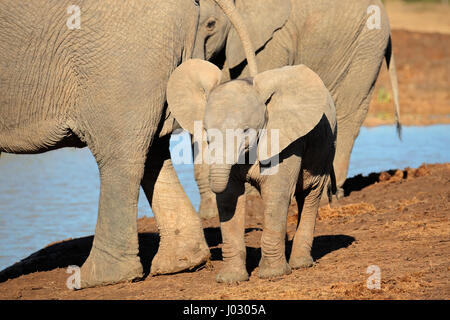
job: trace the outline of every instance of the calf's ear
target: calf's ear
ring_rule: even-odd
[[[167,96],[168,108],[182,128],[194,135],[194,122],[199,121],[203,122],[205,108],[208,95],[221,81],[222,73],[218,67],[211,63],[204,60],[196,59],[191,59],[181,64],[178,68],[174,70],[169,79],[167,87]]]
[[[254,77],[253,83],[262,101],[266,101],[267,111],[267,132],[260,137],[259,147],[268,148],[259,154],[260,160],[263,161],[268,159],[280,152],[297,139],[307,134],[317,125],[329,108],[334,108],[334,104],[331,96],[319,76],[310,69],[304,65],[295,65],[271,70],[261,73]],[[278,133],[279,138],[273,140],[272,136]],[[278,140],[278,148],[274,143]]]

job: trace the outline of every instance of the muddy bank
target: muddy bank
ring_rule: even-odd
[[[247,264],[251,275],[250,281],[235,285],[216,284],[214,280],[217,271],[221,265],[221,238],[217,219],[203,221],[207,240],[213,257],[209,263],[195,271],[163,276],[146,277],[143,281],[75,291],[66,289],[66,266],[71,265],[81,265],[87,256],[92,243],[92,237],[73,239],[51,244],[15,265],[0,273],[0,299],[324,299],[450,299],[450,163],[433,165],[424,165],[417,169],[395,170],[350,178],[345,185],[346,198],[331,207],[325,206],[320,209],[313,247],[313,256],[317,265],[308,269],[296,270],[290,275],[264,281],[257,277],[257,268],[260,255],[260,243],[263,205],[257,197],[248,197],[248,217],[246,223]],[[141,259],[147,272],[152,258],[156,252],[159,239],[153,218],[143,218],[138,221]],[[381,271],[381,290],[368,290],[365,284],[369,275],[365,272],[370,265],[377,265]],[[290,206],[287,247],[289,248],[297,220],[296,206]]]

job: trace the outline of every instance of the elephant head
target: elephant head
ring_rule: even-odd
[[[222,152],[222,159],[217,159],[210,167],[210,183],[212,191],[219,194],[226,189],[232,165],[236,163],[239,154],[248,151],[252,144],[259,139],[258,148],[263,144],[268,147],[268,134],[259,135],[263,132],[277,132],[279,137],[277,146],[271,148],[268,153],[258,153],[258,161],[265,161],[284,149],[294,141],[310,132],[319,122],[329,106],[333,104],[331,96],[321,80],[315,73],[304,65],[290,66],[267,71],[250,78],[220,83],[222,73],[215,65],[203,60],[194,59],[187,61],[178,67],[172,74],[168,82],[167,97],[169,108],[181,126],[194,135],[194,121],[202,121],[207,134],[208,145],[217,141],[211,141],[211,130],[220,131],[224,150],[230,150],[235,153],[230,157],[228,152]],[[245,133],[251,129],[259,134],[253,141],[249,140],[245,134],[237,135],[232,147],[226,145],[229,141],[226,136],[231,132]],[[218,135],[213,134],[216,140]]]
[[[231,70],[245,60],[245,54],[236,29],[231,28],[230,22],[224,13],[213,0],[200,0],[200,14],[198,30],[194,49],[193,58],[204,59],[209,60],[226,46],[227,65]],[[291,5],[290,0],[235,0],[237,10],[242,17],[248,30],[253,47],[256,51],[264,46],[272,37],[274,32],[284,26],[291,12]]]
[[[200,11],[204,5],[205,6],[205,10],[209,12],[209,8],[213,8],[217,10],[216,14],[220,14],[224,19],[226,21],[228,30],[231,29],[229,24],[233,25],[233,32],[238,40],[243,56],[245,60],[246,57],[249,68],[250,75],[253,76],[258,73],[257,69],[255,53],[252,44],[251,36],[248,31],[247,27],[242,17],[237,10],[232,0],[214,0],[211,2],[200,3]],[[201,35],[203,30],[197,30],[199,31],[196,36],[196,44],[202,37]],[[198,58],[204,59],[204,55]],[[194,55],[196,50],[194,45]]]

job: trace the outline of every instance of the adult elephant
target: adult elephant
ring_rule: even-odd
[[[383,59],[386,59],[392,84],[397,127],[400,134],[399,110],[397,82],[388,17],[380,0],[375,0],[297,0],[235,0],[236,6],[243,17],[251,35],[252,44],[255,48],[259,72],[290,65],[304,64],[317,73],[331,93],[336,106],[338,128],[336,156],[334,162],[339,197],[343,195],[342,187],[347,176],[349,160],[353,145],[368,111],[371,96]],[[193,57],[211,59],[222,67],[224,80],[246,77],[248,73],[244,55],[236,33],[217,6],[210,0],[201,0],[200,24]],[[215,195],[209,190],[206,165],[198,165],[195,169],[195,174],[202,197],[200,212],[202,216],[207,217],[216,215]]]
[[[137,206],[140,183],[154,211],[160,233],[160,245],[151,267],[151,272],[155,274],[175,272],[194,267],[207,259],[210,254],[204,238],[199,218],[182,189],[172,166],[168,146],[173,118],[166,116],[165,97],[166,85],[172,71],[183,61],[191,57],[198,25],[199,9],[198,0],[126,0],[113,5],[95,0],[77,1],[79,7],[68,6],[73,3],[63,1],[30,1],[0,0],[0,152],[19,153],[39,153],[63,147],[89,147],[98,164],[101,182],[97,224],[92,249],[81,269],[81,287],[110,284],[142,277],[143,269],[138,255],[137,218]],[[215,0],[244,37],[247,52],[252,52],[242,22],[230,0]]]

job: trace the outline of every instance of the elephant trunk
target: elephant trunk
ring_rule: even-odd
[[[220,193],[224,192],[228,184],[229,177],[230,175],[231,165],[226,164],[224,165],[211,165],[209,174],[209,178],[211,190],[215,193]]]
[[[192,56],[193,59],[198,59],[205,60],[206,58],[205,53],[204,36],[197,35]]]
[[[216,2],[221,8],[230,21],[237,32],[241,40],[244,50],[246,56],[247,62],[249,68],[250,76],[254,78],[258,73],[255,52],[246,26],[243,19],[237,10],[232,0],[215,0]]]

